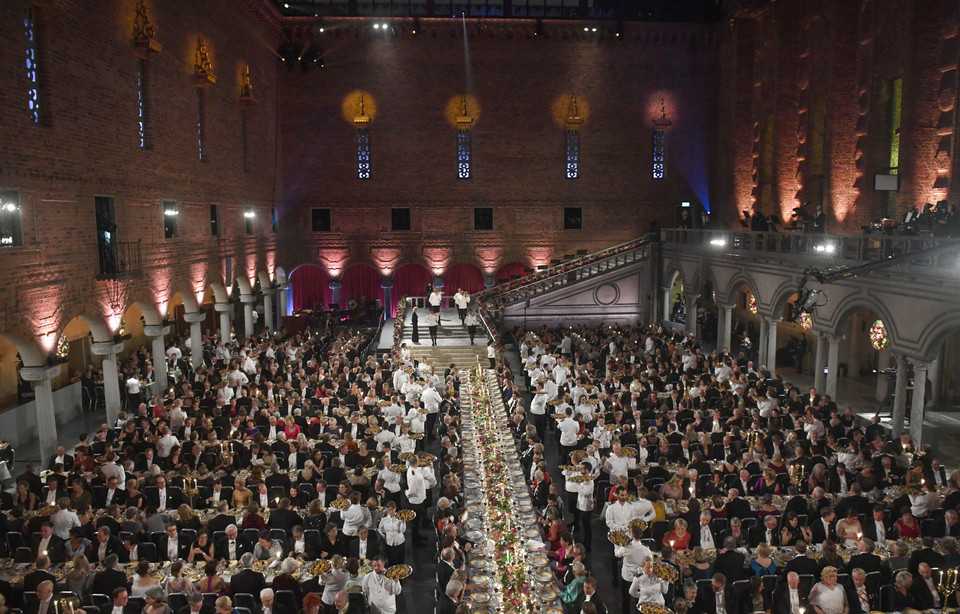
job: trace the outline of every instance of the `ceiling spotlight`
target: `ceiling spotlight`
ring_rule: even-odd
[[[412,35],[416,35],[420,29],[420,22],[419,18],[415,17],[413,20],[412,27]]]
[[[8,202],[3,205],[3,210],[6,211],[10,212],[14,211],[18,208],[16,204],[12,202]]]
[[[380,24],[379,23],[375,23],[373,26],[374,29],[378,29],[380,28]]]
[[[589,28],[588,27],[584,27],[583,30],[584,32],[588,32],[589,30]]]
[[[593,32],[597,32],[597,28],[595,27],[594,27],[590,30]]]
[[[830,243],[822,243],[814,246],[814,251],[820,253],[833,254],[836,248],[834,244]]]

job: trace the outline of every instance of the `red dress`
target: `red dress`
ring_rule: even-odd
[[[662,541],[663,545],[670,545],[675,550],[688,550],[691,539],[691,533],[688,531],[684,533],[683,537],[678,536],[676,530],[666,533]]]
[[[897,519],[896,524],[900,538],[920,538],[919,527],[919,523],[915,517],[913,520],[913,525],[912,527],[906,524],[902,518]]]

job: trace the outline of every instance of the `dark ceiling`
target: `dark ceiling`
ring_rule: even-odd
[[[464,14],[468,17],[570,19],[706,23],[715,23],[731,16],[737,11],[741,2],[736,0],[579,0],[476,0],[453,2],[446,0],[421,0],[415,1],[385,0],[271,0],[284,16],[294,16],[449,17],[458,17]],[[759,0],[741,0],[749,3]]]

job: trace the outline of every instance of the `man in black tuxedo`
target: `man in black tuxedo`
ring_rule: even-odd
[[[937,586],[933,580],[931,566],[924,562],[919,564],[917,572],[914,575],[914,581],[912,587],[915,608],[921,611],[936,609],[942,608],[942,598],[938,591]]]
[[[117,555],[109,555],[104,562],[104,568],[94,576],[91,588],[91,594],[113,594],[114,590],[120,587],[128,588],[129,584],[126,576],[123,572],[116,569],[118,561]]]
[[[773,592],[772,603],[772,610],[773,614],[799,614],[800,610],[808,610],[807,596],[802,594],[799,588],[800,581],[798,573],[793,572],[788,572],[786,576],[786,581],[779,584]]]
[[[251,552],[243,555],[240,559],[240,563],[242,570],[231,577],[230,584],[230,592],[232,596],[238,593],[248,593],[254,595],[259,595],[261,590],[265,587],[265,580],[264,575],[252,569],[254,561],[254,556]]]
[[[956,537],[960,537],[960,517],[955,509],[948,509],[945,513],[943,519],[934,519],[924,521],[925,535],[936,538],[942,538],[946,536]]]
[[[931,568],[943,569],[945,566],[945,561],[944,556],[934,550],[935,543],[933,537],[927,536],[921,537],[921,548],[917,549],[911,554],[907,570],[916,576],[920,565],[925,563]]]
[[[236,525],[230,524],[225,530],[226,535],[215,546],[215,553],[216,557],[222,560],[239,560],[244,554],[253,552],[253,544],[243,535],[239,533]]]
[[[836,532],[834,522],[836,516],[833,507],[827,506],[820,509],[820,518],[810,522],[810,527],[812,535],[812,543],[819,544],[828,539],[835,541],[837,540]]]
[[[817,575],[819,568],[818,563],[807,556],[807,544],[802,540],[798,540],[795,545],[796,556],[792,560],[787,563],[785,569],[788,573],[793,572],[799,575]]]
[[[289,612],[284,605],[276,601],[273,589],[269,588],[264,588],[259,593],[259,602],[255,603],[256,608],[254,614],[297,614]],[[255,593],[254,597],[258,596]]]
[[[175,523],[167,523],[164,535],[161,536],[157,545],[158,557],[159,561],[174,561],[178,559],[186,560],[189,552],[190,545],[179,534],[177,527]]]
[[[851,557],[847,568],[851,569],[860,568],[866,573],[877,571],[878,573],[882,568],[882,559],[873,553],[875,548],[875,543],[870,538],[862,537],[857,544],[859,553]]]
[[[751,547],[755,547],[761,543],[765,543],[771,546],[780,546],[780,536],[777,528],[778,520],[777,516],[769,515],[764,518],[763,525],[753,527],[750,532]]]
[[[279,500],[276,509],[272,510],[270,514],[270,520],[267,527],[271,529],[277,528],[285,530],[289,538],[293,526],[303,525],[303,520],[299,514],[290,508],[290,499],[285,497]]]
[[[65,555],[64,541],[59,537],[54,534],[53,524],[49,521],[42,523],[39,533],[34,533],[31,544],[31,555],[34,560],[43,555],[49,557],[52,563],[58,563],[63,562]]]
[[[447,585],[452,575],[455,570],[454,561],[457,552],[452,548],[449,547],[442,550],[440,556],[440,561],[436,566],[436,574],[438,581],[438,585],[440,592],[444,592]]]
[[[744,571],[745,555],[735,549],[737,545],[734,537],[727,537],[724,541],[724,546],[722,551],[718,554],[714,563],[714,570],[724,575],[731,583],[739,580],[744,577]]]
[[[112,534],[112,531],[107,527],[101,527],[97,532],[95,541],[94,539],[88,548],[88,560],[92,563],[103,563],[108,555],[114,554],[118,555],[122,549],[122,543],[120,539]]]
[[[584,603],[592,603],[596,609],[597,614],[608,614],[607,608],[596,592],[597,586],[597,579],[592,576],[587,576],[584,581],[582,591],[575,601],[573,611],[581,613]]]
[[[847,601],[849,608],[849,614],[867,614],[878,609],[879,603],[878,596],[866,585],[866,571],[858,567],[852,567],[851,576],[851,582],[844,587],[847,595]]]
[[[228,513],[229,505],[229,501],[220,501],[216,506],[218,514],[207,522],[207,528],[212,540],[215,533],[226,530],[229,525],[236,523],[236,517]]]
[[[847,513],[851,508],[856,510],[858,515],[862,514],[864,515],[868,514],[871,508],[870,501],[862,493],[862,486],[858,483],[854,482],[849,485],[849,495],[839,500],[836,507],[836,513],[839,518],[847,518]],[[832,492],[838,492],[838,489],[832,487]]]
[[[872,516],[865,519],[862,523],[863,535],[876,543],[884,541],[894,534],[892,526],[887,523],[885,519],[885,512],[882,506],[878,505],[873,507]]]
[[[350,557],[355,557],[361,560],[366,559],[372,559],[377,555],[381,553],[381,546],[379,537],[376,533],[372,533],[365,527],[361,527],[357,534],[357,538],[350,541],[349,549]]]
[[[290,491],[291,483],[288,473],[281,471],[278,462],[271,466],[271,474],[265,478],[265,483],[268,489],[280,488],[285,492]]]
[[[134,605],[129,603],[129,593],[126,586],[115,588],[110,594],[112,600],[100,607],[100,614],[140,614],[140,608]]]
[[[55,590],[56,586],[56,578],[48,571],[50,566],[50,559],[46,556],[42,555],[37,558],[35,563],[36,569],[24,576],[23,583],[23,592],[27,593],[35,591],[40,584],[45,581],[49,581],[53,583]]]
[[[61,464],[65,471],[68,472],[73,469],[74,459],[72,455],[66,453],[65,447],[61,445],[57,447],[56,453],[50,460],[48,464],[48,469],[52,470],[56,464]]]
[[[699,592],[696,600],[693,606],[690,610],[691,614],[713,614],[717,612],[726,612],[728,613],[737,612],[737,605],[731,589],[727,584],[727,580],[723,573],[715,573],[711,580],[711,585],[709,589],[703,589]]]
[[[180,609],[176,614],[215,614],[215,609],[211,606],[204,604],[203,594],[198,591],[194,591],[188,595],[188,605]],[[101,612],[101,614],[112,614],[108,612]]]
[[[726,507],[729,518],[740,518],[741,520],[754,517],[750,505],[748,501],[742,497],[740,491],[734,487],[728,490],[728,501]]]

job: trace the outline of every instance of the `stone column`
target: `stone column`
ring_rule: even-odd
[[[223,343],[228,343],[231,339],[231,320],[233,309],[233,304],[229,302],[225,303],[215,303],[214,306],[215,311],[219,313],[219,319],[220,337]]]
[[[496,284],[495,274],[484,274],[484,285],[485,289],[489,289],[495,286]]]
[[[332,302],[336,304],[339,309],[340,303],[340,299],[339,292],[342,286],[341,282],[337,280],[331,280],[328,286],[332,293]]]
[[[882,402],[886,397],[889,391],[888,376],[880,372],[887,369],[890,363],[890,352],[887,348],[878,353],[877,370],[876,393],[875,397],[877,401]]]
[[[815,336],[817,344],[815,356],[814,375],[814,387],[819,391],[824,391],[826,377],[825,379],[824,371],[827,361],[827,344],[826,335],[819,332],[815,332]]]
[[[908,362],[906,357],[900,354],[896,354],[897,370],[892,415],[892,434],[894,439],[898,438],[902,431],[905,418],[908,376]]]
[[[123,343],[106,342],[96,342],[91,345],[91,352],[95,355],[102,356],[102,367],[104,374],[104,392],[106,415],[106,423],[112,428],[116,422],[119,413],[122,407],[119,385],[119,378],[116,355],[123,350]]]
[[[274,289],[269,287],[263,291],[263,311],[262,318],[265,330],[275,330],[273,311],[273,301]]]
[[[669,287],[662,288],[663,295],[663,310],[661,316],[661,320],[666,321],[670,320],[672,306],[671,301],[671,288]]]
[[[767,352],[768,348],[767,333],[768,328],[766,318],[761,317],[759,321],[759,337],[757,345],[758,356],[757,363],[757,367],[764,366],[767,364]]]
[[[206,317],[204,313],[200,312],[185,312],[183,315],[184,320],[190,324],[191,356],[191,363],[194,370],[200,368],[203,364],[202,339],[202,330],[201,323],[205,321]]]
[[[247,339],[254,335],[254,329],[253,308],[256,301],[256,295],[250,294],[240,294],[240,300],[243,306],[244,316],[244,338]]]
[[[685,293],[685,308],[686,320],[685,324],[686,332],[697,336],[698,328],[698,313],[697,300],[701,294],[698,293]]]
[[[920,446],[922,442],[927,373],[936,365],[935,361],[929,362],[924,362],[914,361],[914,386],[911,406],[910,427],[910,435],[914,446]]]
[[[35,406],[37,421],[37,434],[39,442],[40,460],[40,467],[46,467],[50,458],[54,456],[58,445],[56,416],[54,409],[51,380],[60,374],[63,365],[58,365],[54,367],[22,367],[19,371],[22,380],[34,382]]]
[[[393,282],[390,280],[384,280],[380,283],[383,290],[384,296],[384,309],[382,317],[384,319],[388,319],[394,307],[393,303],[392,292]]]
[[[766,366],[771,377],[775,374],[776,364],[777,340],[777,336],[778,320],[771,319],[767,321],[767,355]]]
[[[144,334],[151,338],[154,371],[157,384],[157,391],[162,399],[169,386],[168,374],[165,351],[164,336],[170,333],[170,327],[148,325],[144,327]]]
[[[284,284],[279,289],[279,303],[276,310],[276,323],[275,330],[278,330],[282,329],[282,317],[289,315],[288,308],[288,293],[290,289],[290,284]],[[322,308],[326,309],[326,304]]]
[[[839,353],[839,342],[846,337],[842,336],[836,336],[828,335],[826,338],[828,342],[827,359],[828,367],[828,371],[826,379],[825,394],[829,395],[834,402],[836,402],[839,361],[838,359]]]
[[[731,337],[732,331],[732,316],[733,306],[723,306],[720,311],[722,314],[722,320],[720,328],[720,345],[719,350],[725,347],[729,348],[732,355],[733,351],[731,345],[732,341]]]

